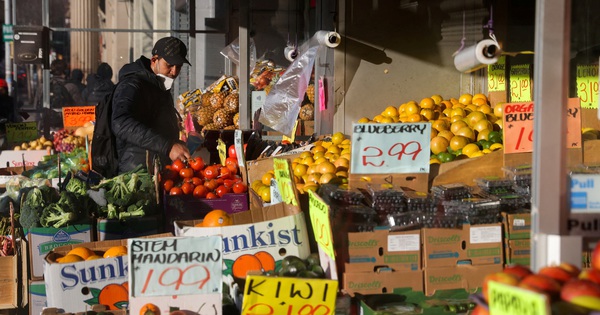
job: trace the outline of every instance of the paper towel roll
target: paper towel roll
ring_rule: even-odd
[[[472,46],[465,48],[456,55],[454,59],[454,63],[457,70],[459,71],[468,73],[479,69],[487,65],[496,63],[500,54],[500,49],[497,43],[490,39],[485,39]]]
[[[293,62],[296,58],[298,56],[298,52],[296,48],[294,47],[287,46],[284,50],[284,53],[285,57],[288,61]]]
[[[323,44],[330,48],[334,48],[338,46],[339,45],[341,41],[341,37],[337,32],[323,31],[319,31],[315,33],[315,36],[320,44]]]

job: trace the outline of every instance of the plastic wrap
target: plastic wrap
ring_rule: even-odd
[[[237,65],[239,65],[240,48],[239,43],[239,38],[236,38],[233,42],[221,50],[220,53],[225,57]],[[256,52],[256,47],[253,39],[251,37],[249,40],[249,65],[253,68],[256,63],[257,59]],[[250,72],[254,71],[251,67]]]

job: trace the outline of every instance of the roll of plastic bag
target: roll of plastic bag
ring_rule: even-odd
[[[339,45],[341,38],[338,33],[325,31],[318,31],[311,39],[301,45],[298,49],[298,55],[280,78],[271,89],[270,93],[267,96],[259,118],[259,122],[290,137],[301,107],[307,87],[311,77],[315,59],[318,54],[320,49],[329,47],[333,48]]]
[[[485,39],[472,46],[467,47],[460,51],[454,58],[454,63],[457,70],[461,72],[471,72],[477,70],[490,64],[493,64],[497,62],[501,51],[498,43],[490,39]]]

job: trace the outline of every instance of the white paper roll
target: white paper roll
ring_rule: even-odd
[[[293,47],[292,47],[289,46],[284,49],[284,53],[285,57],[288,61],[293,62],[296,58],[298,54],[298,50]]]
[[[315,36],[320,44],[323,44],[330,48],[335,48],[339,45],[341,41],[341,37],[337,32],[319,31],[315,33]]]
[[[489,39],[485,39],[472,46],[466,47],[454,57],[454,63],[457,70],[461,72],[471,72],[479,69],[487,65],[496,63],[500,54],[500,49],[495,41]]]

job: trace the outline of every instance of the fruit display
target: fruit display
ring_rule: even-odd
[[[47,139],[43,135],[39,138],[28,142],[24,142],[19,145],[17,145],[12,149],[17,151],[24,150],[42,150],[53,149],[54,145],[54,144],[51,140]]]
[[[55,151],[60,152],[69,152],[73,151],[76,147],[85,147],[85,138],[80,136],[75,135],[75,131],[66,129],[62,129],[52,133],[53,143]]]
[[[205,215],[203,219],[200,223],[196,224],[195,223],[195,227],[219,227],[232,225],[233,223],[231,216],[223,210],[219,209],[214,209]]]
[[[92,249],[85,247],[81,246],[73,248],[65,254],[57,254],[54,258],[56,263],[60,263],[63,264],[76,262],[93,260],[98,259],[115,257],[127,255],[127,246],[123,245],[117,245],[104,249]]]

